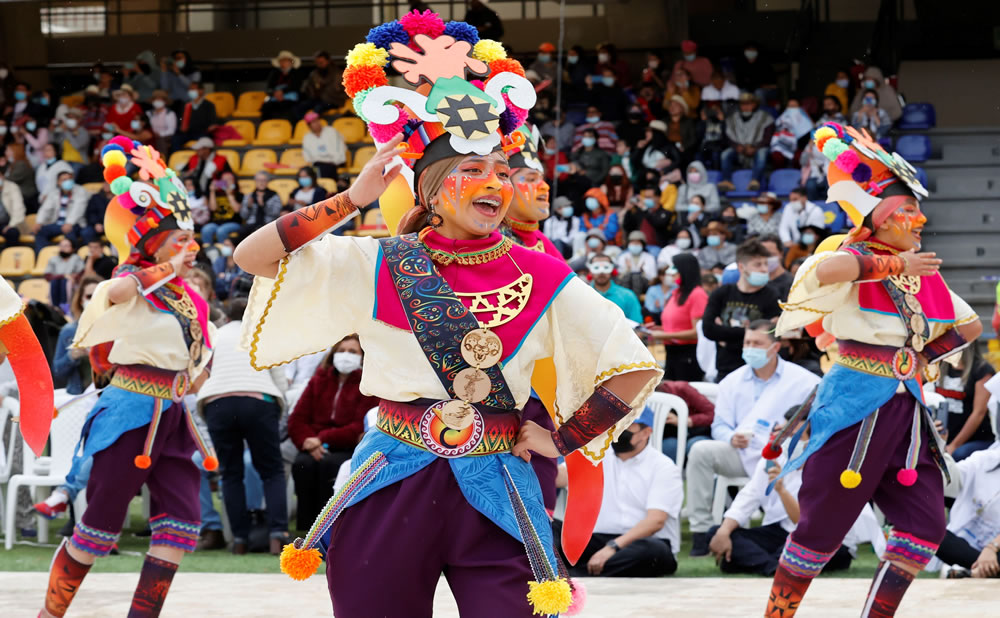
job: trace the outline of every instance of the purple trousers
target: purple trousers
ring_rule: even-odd
[[[555,509],[557,496],[556,483],[556,478],[558,470],[558,464],[556,459],[543,456],[533,452],[530,463],[540,483],[544,505],[551,515]],[[521,422],[532,421],[550,431],[554,431],[555,427],[551,418],[541,401],[531,397],[523,409]]]
[[[438,459],[416,473],[374,493],[359,503],[344,510],[333,526],[327,561],[327,579],[336,618],[421,618],[432,616],[434,594],[441,574],[445,575],[456,600],[461,615],[482,618],[531,618],[532,610],[526,598],[529,580],[534,580],[523,545],[471,506],[462,493],[446,459]]]
[[[914,485],[907,487],[897,482],[896,473],[905,466],[915,403],[915,398],[908,392],[896,394],[880,408],[869,447],[860,472],[861,484],[853,489],[844,488],[839,481],[840,474],[848,465],[861,424],[856,424],[833,435],[828,442],[808,459],[803,467],[801,488],[798,496],[802,518],[790,536],[794,542],[819,552],[831,552],[836,550],[868,501],[873,499],[896,530],[905,532],[932,543],[939,543],[945,535],[945,521],[942,473],[934,461],[930,447],[934,439],[924,423],[917,468],[918,478]]]
[[[163,412],[151,452],[151,466],[145,470],[134,466],[134,458],[142,453],[148,432],[148,425],[125,432],[110,446],[96,453],[87,489],[87,509],[75,529],[71,542],[80,549],[99,556],[107,555],[120,534],[129,504],[144,484],[150,489],[151,545],[167,545],[193,552],[200,529],[200,472],[191,459],[196,447],[187,425],[183,405],[176,402]]]

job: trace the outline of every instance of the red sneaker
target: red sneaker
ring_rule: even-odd
[[[33,506],[34,510],[50,521],[66,511],[69,503],[64,502],[54,506],[50,506],[44,502],[40,502]]]

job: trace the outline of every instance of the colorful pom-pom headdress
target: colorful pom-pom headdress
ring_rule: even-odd
[[[862,240],[872,232],[861,226],[866,216],[871,215],[876,228],[896,206],[891,197],[909,197],[918,199],[928,196],[928,192],[917,178],[915,169],[897,153],[888,154],[866,131],[829,122],[817,128],[813,133],[813,139],[817,147],[830,162],[827,174],[829,186],[827,202],[837,202],[850,218],[855,227],[847,238],[847,243]],[[881,203],[889,207],[876,209]]]
[[[538,145],[540,141],[540,133],[535,125],[529,130],[527,124],[523,124],[518,130],[524,137],[524,141],[522,146],[509,156],[509,165],[511,169],[526,168],[530,168],[535,170],[544,174],[544,167],[538,155]],[[516,137],[515,142],[521,139]]]
[[[118,251],[120,263],[124,262],[133,250],[143,252],[147,241],[159,232],[174,230],[194,230],[185,187],[174,171],[167,167],[159,153],[153,148],[122,136],[111,139],[101,152],[105,180],[111,185],[112,192],[115,196],[108,205],[105,216],[106,235]],[[130,163],[138,168],[139,180],[133,181],[126,172],[126,166]]]
[[[376,143],[382,144],[403,133],[405,150],[399,156],[404,164],[400,182],[409,188],[409,199],[403,186],[391,188],[380,200],[384,218],[392,231],[400,218],[413,204],[412,192],[423,170],[433,162],[456,155],[487,154],[501,148],[508,154],[520,147],[525,136],[517,132],[536,100],[536,94],[518,60],[510,59],[500,42],[479,39],[477,29],[464,22],[446,23],[435,12],[415,10],[397,20],[371,29],[364,43],[357,44],[346,56],[347,66],[342,78],[346,93],[352,98],[355,111],[368,125],[369,132]],[[412,89],[387,85],[386,65],[399,72]]]

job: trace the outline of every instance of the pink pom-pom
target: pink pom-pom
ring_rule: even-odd
[[[835,165],[842,171],[849,174],[853,173],[856,168],[860,164],[860,160],[857,154],[854,150],[847,150],[838,155],[835,161]]]
[[[409,120],[409,116],[404,109],[399,108],[399,117],[396,122],[389,124],[368,123],[369,132],[374,140],[378,143],[385,143],[400,133]]]
[[[417,9],[399,18],[399,22],[410,36],[411,40],[410,47],[414,46],[412,39],[419,34],[423,34],[433,38],[440,36],[445,31],[445,25],[440,16],[427,9],[421,13]]]
[[[571,590],[571,604],[563,614],[567,616],[573,616],[579,614],[584,608],[586,604],[587,594],[586,588],[579,578],[573,578],[570,580]]]
[[[901,484],[908,487],[914,485],[918,477],[918,472],[914,469],[905,468],[897,471],[897,481]]]
[[[867,183],[872,178],[872,172],[869,165],[861,163],[852,171],[852,179],[859,184]]]
[[[485,85],[483,81],[481,80],[473,80],[469,83],[480,90],[485,90]]]
[[[516,126],[520,126],[526,119],[528,115],[528,110],[515,106],[510,100],[506,93],[502,93],[502,97],[508,110],[513,114],[518,121]]]
[[[109,143],[118,145],[122,147],[126,153],[130,153],[134,148],[133,141],[125,136],[120,135],[111,139]]]
[[[137,205],[128,192],[118,195],[119,204],[135,214],[142,214],[146,209],[137,206]]]

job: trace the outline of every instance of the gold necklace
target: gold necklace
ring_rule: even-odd
[[[474,252],[460,252],[454,253],[433,248],[424,243],[426,249],[434,262],[444,266],[456,263],[463,265],[475,265],[484,264],[500,258],[508,253],[513,243],[509,237],[504,237],[493,247]],[[420,237],[423,243],[426,232],[422,231]],[[429,231],[429,227],[424,229]]]
[[[539,230],[539,222],[523,222],[508,217],[507,222],[511,228],[520,231],[530,232]]]

